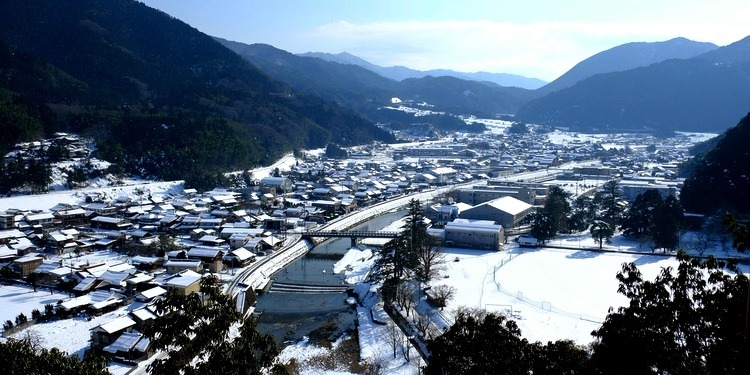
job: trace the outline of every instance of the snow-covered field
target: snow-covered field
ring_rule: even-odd
[[[69,298],[68,295],[55,292],[50,294],[49,290],[39,287],[35,293],[31,287],[10,285],[4,285],[0,287],[0,316],[0,323],[9,320],[15,323],[15,318],[22,313],[30,320],[32,311],[36,309],[43,313],[45,304],[55,305],[59,300]]]

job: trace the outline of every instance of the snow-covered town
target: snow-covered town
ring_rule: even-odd
[[[266,293],[300,293],[272,288],[276,274],[326,240],[309,234],[321,230],[334,238],[378,216],[401,211],[413,200],[420,201],[431,234],[440,245],[442,260],[433,278],[414,287],[413,299],[386,313],[377,282],[368,276],[386,239],[360,238],[325,271],[342,276],[347,286],[338,294],[341,306],[356,313],[356,338],[345,332],[332,342],[321,343],[307,338],[283,344],[280,362],[296,361],[299,373],[352,373],[346,362],[325,366],[319,360],[347,340],[356,340],[358,363],[376,367],[389,374],[415,374],[424,364],[424,340],[448,330],[460,310],[470,308],[503,314],[516,322],[529,342],[569,339],[582,346],[592,342],[591,332],[601,325],[610,309],[625,305],[627,299],[619,293],[615,276],[623,263],[635,263],[647,278],[677,264],[676,251],[660,251],[616,232],[605,242],[586,230],[528,243],[529,218],[544,205],[551,188],[557,186],[574,198],[596,194],[608,181],[617,181],[624,206],[651,189],[666,197],[678,197],[682,182],[677,173],[678,164],[687,160],[690,146],[716,135],[679,133],[670,139],[641,134],[592,135],[534,128],[520,134],[509,133],[510,121],[466,118],[489,128],[482,135],[457,134],[428,140],[421,134],[398,134],[404,143],[350,147],[345,158],[329,159],[321,149],[286,156],[271,166],[227,174],[228,186],[204,192],[185,188],[183,181],[156,182],[135,178],[119,178],[107,172],[108,162],[95,158],[95,152],[78,135],[61,133],[54,139],[19,145],[5,159],[30,158],[51,147],[62,147],[67,158],[52,165],[52,181],[42,195],[21,188],[0,199],[0,256],[3,284],[0,288],[0,321],[4,321],[3,337],[32,337],[42,346],[82,357],[89,348],[111,353],[110,373],[143,373],[156,355],[142,329],[158,316],[152,304],[172,289],[184,295],[197,292],[203,275],[216,274],[243,314],[255,314],[255,301]],[[728,237],[706,245],[689,228],[681,232],[678,247],[695,256],[738,257]],[[377,229],[383,233],[400,232],[405,224],[402,218]],[[74,181],[70,177],[77,168],[95,177]],[[439,298],[435,290],[450,289],[450,295]],[[746,257],[741,271],[749,272]]]

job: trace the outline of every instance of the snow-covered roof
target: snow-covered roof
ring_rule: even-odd
[[[489,205],[500,210],[512,215],[516,215],[521,213],[531,208],[532,205],[522,201],[510,196],[505,196],[482,204]]]
[[[93,328],[93,330],[100,330],[110,334],[126,329],[135,325],[137,323],[130,318],[126,316],[122,316],[111,321],[103,324],[97,327]]]
[[[445,230],[448,231],[470,231],[474,233],[481,232],[496,233],[502,230],[502,226],[494,223],[494,221],[488,220],[455,219],[454,221],[446,223]]]
[[[192,248],[187,252],[187,256],[190,257],[209,258],[213,258],[217,256],[222,250],[218,248],[199,248],[195,247],[197,248]],[[209,237],[209,236],[204,236],[204,238]],[[217,237],[210,236],[211,237],[215,238]]]
[[[136,298],[141,297],[144,299],[149,300],[156,297],[161,295],[166,294],[167,291],[163,288],[162,288],[158,286],[144,291],[140,293],[136,296]]]
[[[153,280],[153,276],[150,275],[145,273],[136,273],[138,274],[134,274],[132,278],[126,280],[126,282],[133,284],[135,284],[147,282]]]
[[[110,270],[108,270],[96,278],[103,281],[104,281],[110,284],[120,286],[124,286],[124,281],[130,274],[126,272],[117,272]]]
[[[145,321],[155,319],[157,318],[157,315],[154,313],[148,308],[141,308],[131,311],[131,315],[133,315],[133,316],[141,321]],[[165,290],[161,288],[160,288],[158,289]]]
[[[244,248],[237,248],[239,249],[232,250],[230,253],[236,257],[241,261],[243,261],[252,257],[253,253],[248,250]]]
[[[172,277],[166,281],[166,284],[170,286],[183,287],[187,287],[197,282],[201,279],[201,275],[195,272],[188,270],[186,270]]]
[[[94,276],[87,276],[87,277],[76,285],[73,289],[75,291],[86,291],[92,288],[98,281],[96,277]]]

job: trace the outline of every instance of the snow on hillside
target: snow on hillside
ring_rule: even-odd
[[[119,197],[138,198],[153,196],[165,196],[168,194],[176,194],[182,192],[184,185],[184,181],[175,181],[157,182],[132,180],[125,182],[128,185],[106,187],[102,187],[63,191],[37,195],[22,195],[0,198],[0,211],[12,208],[28,210],[47,210],[59,203],[75,204],[77,205],[84,204],[87,196],[96,196],[103,200],[112,200]]]

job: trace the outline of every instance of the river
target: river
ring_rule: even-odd
[[[344,274],[333,274],[333,265],[350,249],[350,238],[336,238],[324,242],[315,247],[305,256],[293,262],[272,277],[273,285],[269,291],[258,297],[256,311],[260,313],[257,326],[261,332],[271,334],[279,345],[283,347],[287,343],[299,340],[306,336],[315,341],[321,340],[333,341],[346,331],[355,328],[356,310],[344,302],[348,296],[345,292],[308,293],[280,291],[283,285],[293,285],[292,288],[303,289],[300,285],[311,286],[345,287]],[[406,209],[376,217],[351,229],[354,230],[379,230],[406,215]]]

